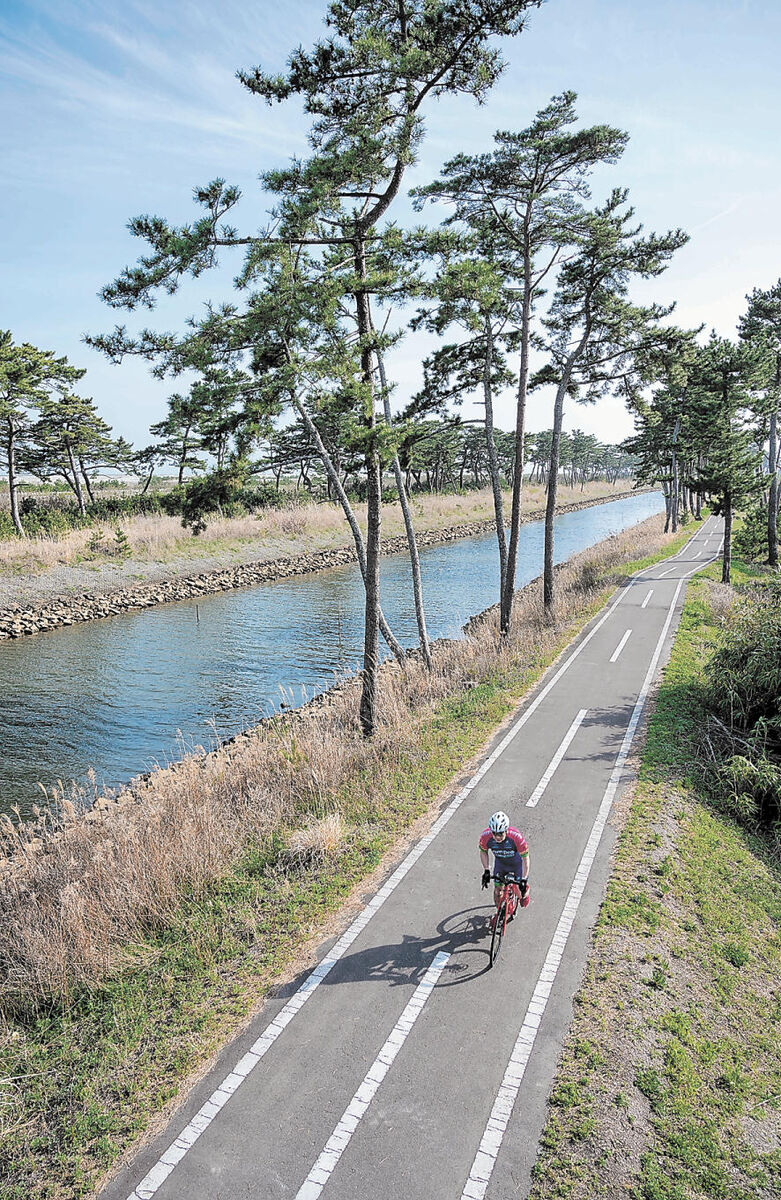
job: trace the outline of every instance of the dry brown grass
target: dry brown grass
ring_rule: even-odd
[[[149,932],[167,926],[186,892],[197,897],[228,873],[248,847],[273,835],[288,836],[289,853],[315,860],[340,844],[347,820],[368,822],[392,792],[394,771],[417,752],[423,724],[442,701],[458,695],[475,682],[499,681],[515,696],[528,669],[551,656],[566,630],[621,576],[621,564],[658,551],[671,537],[661,534],[662,520],[656,517],[577,556],[557,571],[558,602],[554,621],[545,617],[537,584],[519,593],[511,637],[500,643],[494,610],[473,624],[465,639],[437,644],[431,673],[412,657],[403,669],[391,663],[381,670],[380,698],[381,724],[373,740],[365,741],[358,732],[358,690],[353,679],[333,691],[324,703],[266,723],[215,752],[155,772],[117,803],[99,797],[92,811],[86,813],[65,802],[56,828],[42,816],[37,823],[17,830],[5,817],[0,825],[7,858],[0,876],[0,995],[8,1003],[34,1004],[101,980],[128,961]]]
[[[99,563],[109,561],[117,527],[121,529],[127,538],[130,560],[140,562],[157,562],[179,557],[192,558],[226,555],[235,557],[250,546],[258,557],[278,557],[345,544],[351,539],[341,508],[337,504],[305,502],[281,509],[271,509],[235,518],[210,518],[205,532],[196,539],[183,528],[178,517],[160,515],[123,518],[60,535],[0,540],[0,572],[19,574],[44,572],[53,568],[83,563]],[[490,488],[461,495],[419,495],[414,498],[415,523],[421,531],[487,519],[494,513]],[[583,490],[559,487],[558,506],[609,496],[628,487],[614,488],[606,483],[592,483]],[[383,535],[389,537],[404,533],[403,519],[398,502],[384,506]],[[527,512],[544,507],[545,499],[543,487],[526,485],[522,510]],[[356,515],[363,530],[366,526],[365,505],[356,505]],[[510,495],[506,492],[505,500],[509,514]]]
[[[289,860],[299,870],[320,866],[330,858],[334,858],[339,852],[347,839],[349,828],[340,811],[336,810],[321,817],[312,817],[301,829],[294,831],[288,842],[287,853]]]

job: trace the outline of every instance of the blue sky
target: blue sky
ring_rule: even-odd
[[[308,45],[320,32],[325,0],[288,0],[287,4],[158,0],[6,0],[0,15],[0,155],[3,183],[0,193],[0,327],[89,369],[82,386],[117,432],[143,446],[176,383],[152,381],[145,363],[112,366],[80,342],[83,335],[136,319],[106,308],[96,293],[143,249],[125,229],[130,216],[157,212],[176,222],[190,218],[192,188],[220,175],[244,191],[237,223],[252,230],[263,222],[265,203],[256,174],[305,148],[305,126],[295,105],[268,108],[237,84],[235,70],[256,65],[278,71],[296,44]],[[409,187],[434,177],[443,161],[457,151],[487,149],[494,130],[522,128],[554,93],[573,88],[584,123],[605,122],[625,128],[632,137],[623,161],[594,178],[596,200],[612,185],[626,186],[647,230],[682,226],[692,237],[664,277],[635,291],[636,298],[678,301],[677,322],[732,334],[748,290],[772,285],[781,274],[781,160],[778,123],[781,110],[781,4],[776,0],[547,0],[522,36],[504,47],[509,68],[483,108],[463,99],[443,101],[429,113],[421,161],[408,177]],[[227,271],[189,285],[140,321],[174,329],[206,299],[225,299]],[[592,408],[572,407],[566,423],[617,442],[632,430],[621,402],[606,400]],[[390,362],[400,403],[418,387],[423,344],[408,340]],[[541,394],[531,402],[530,429],[550,426],[549,399]],[[498,407],[499,424],[511,426],[510,397]]]

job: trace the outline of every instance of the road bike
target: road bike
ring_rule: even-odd
[[[518,887],[520,881],[515,875],[494,875],[490,877],[498,884],[502,885],[500,895],[499,904],[492,922],[492,931],[489,955],[491,968],[494,965],[499,955],[507,924],[512,920],[519,906],[521,899]]]

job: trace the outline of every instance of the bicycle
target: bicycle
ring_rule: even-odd
[[[492,925],[491,943],[489,953],[489,967],[493,967],[499,955],[507,924],[514,916],[519,906],[521,898],[518,886],[520,880],[514,875],[507,875],[503,874],[490,877],[496,882],[503,885],[499,902]]]

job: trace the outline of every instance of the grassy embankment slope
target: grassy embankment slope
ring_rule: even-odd
[[[705,717],[700,687],[705,665],[721,640],[732,591],[721,586],[719,565],[702,572],[690,586],[672,657],[661,684],[613,874],[594,934],[594,945],[555,1083],[531,1200],[628,1196],[650,1200],[756,1200],[781,1195],[781,982],[780,974],[781,868],[770,837],[749,832],[713,804],[696,759]],[[768,571],[734,563],[732,582],[740,586]]]
[[[381,673],[382,728],[369,744],[357,732],[357,688],[348,688],[297,721],[275,722],[216,754],[154,775],[128,810],[105,809],[97,822],[75,818],[46,854],[32,853],[18,876],[0,881],[0,1075],[6,1082],[0,1106],[0,1192],[5,1200],[83,1196],[240,1024],[287,971],[301,968],[327,914],[337,912],[390,845],[397,847],[418,818],[430,822],[435,802],[547,666],[628,572],[672,553],[691,535],[663,536],[659,517],[579,555],[557,573],[560,600],[555,623],[544,618],[537,585],[519,595],[511,638],[499,649],[495,623],[486,620],[464,640],[438,647],[431,675],[416,662]]]
[[[16,576],[41,573],[60,566],[99,565],[121,557],[131,564],[215,558],[235,562],[247,557],[272,558],[346,545],[351,538],[341,509],[337,504],[303,502],[239,517],[210,519],[206,532],[196,538],[182,527],[179,517],[159,515],[123,518],[51,537],[10,538],[0,541],[0,575]],[[416,494],[413,499],[413,516],[418,532],[485,520],[493,517],[493,501],[490,488],[458,495]],[[632,480],[622,480],[615,486],[605,482],[588,483],[584,489],[558,487],[558,507],[586,500],[595,500],[631,490]],[[405,533],[399,503],[390,503],[383,507],[383,537],[391,537]],[[541,510],[545,503],[544,487],[526,483],[523,496],[523,513]],[[358,522],[365,531],[365,505],[355,505]],[[116,528],[121,529],[127,542],[117,545]],[[505,505],[509,514],[510,492],[506,492]]]

